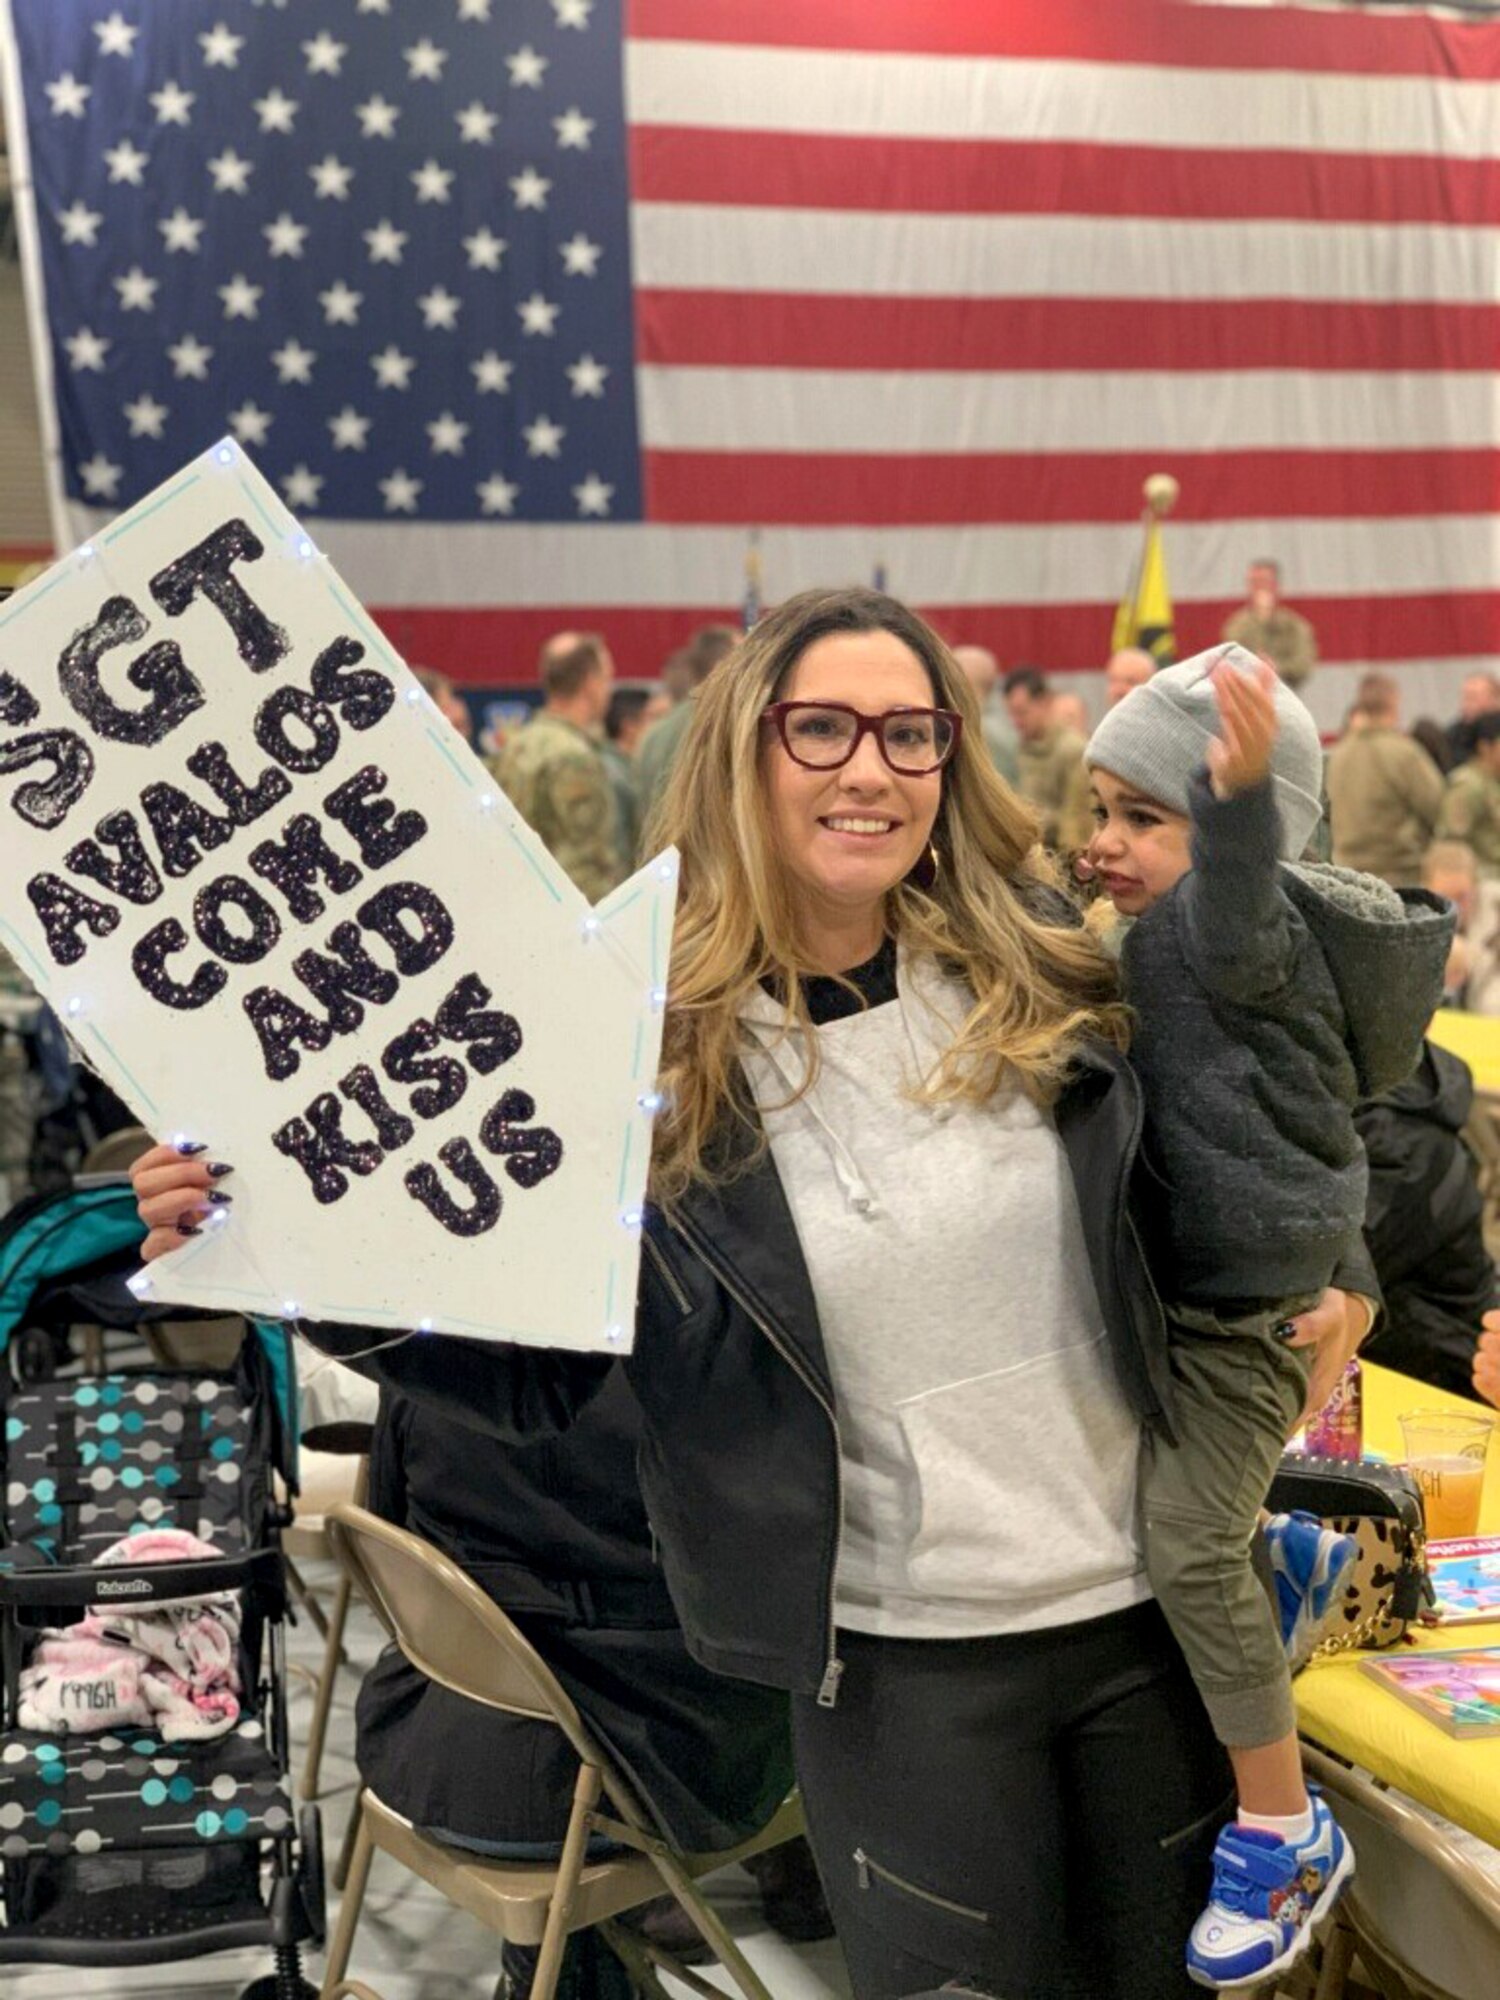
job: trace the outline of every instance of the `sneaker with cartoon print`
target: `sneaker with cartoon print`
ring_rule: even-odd
[[[1304,1842],[1286,1842],[1271,1832],[1231,1823],[1221,1833],[1214,1852],[1214,1877],[1209,1902],[1191,1932],[1185,1960],[1190,1978],[1198,1984],[1218,1990],[1279,1975],[1307,1950],[1315,1927],[1330,1912],[1354,1871],[1354,1853],[1321,1796],[1312,1795],[1313,1831]]]

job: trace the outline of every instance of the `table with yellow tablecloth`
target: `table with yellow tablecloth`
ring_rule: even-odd
[[[1360,1660],[1381,1655],[1346,1654],[1311,1664],[1295,1682],[1300,1734],[1443,1815],[1447,1819],[1500,1848],[1500,1738],[1456,1740],[1412,1710],[1361,1670]],[[1478,1406],[1370,1364],[1364,1371],[1364,1436],[1367,1449],[1398,1463],[1402,1455],[1399,1414],[1419,1408],[1474,1412]],[[1412,1628],[1415,1647],[1426,1650],[1500,1645],[1500,1622]],[[1480,1532],[1500,1535],[1500,1440],[1492,1441],[1481,1507]],[[1403,1641],[1391,1654],[1410,1653],[1414,1646]]]
[[[1471,1070],[1477,1090],[1487,1097],[1500,1096],[1500,1018],[1452,1009],[1440,1009],[1429,1024],[1428,1035],[1430,1040],[1463,1060]]]

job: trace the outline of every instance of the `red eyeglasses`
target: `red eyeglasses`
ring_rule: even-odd
[[[799,765],[814,770],[835,770],[850,761],[867,731],[874,736],[884,761],[896,775],[919,776],[936,772],[951,758],[962,733],[962,718],[958,713],[938,708],[897,708],[872,716],[843,703],[790,700],[771,704],[763,712],[763,720],[773,725],[787,754]]]

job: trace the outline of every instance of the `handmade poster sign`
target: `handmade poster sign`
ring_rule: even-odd
[[[628,1349],[676,878],[676,855],[659,856],[595,909],[563,875],[238,447],[225,441],[42,577],[0,611],[0,934],[94,1065],[154,1134],[189,1134],[234,1167],[231,1204],[142,1278],[158,1298],[197,1306],[606,1351]]]

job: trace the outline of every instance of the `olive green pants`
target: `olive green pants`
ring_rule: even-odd
[[[1141,1498],[1144,1550],[1149,1578],[1222,1743],[1231,1749],[1275,1742],[1296,1726],[1289,1673],[1272,1604],[1252,1567],[1251,1546],[1277,1464],[1304,1405],[1311,1351],[1287,1348],[1273,1329],[1309,1303],[1299,1300],[1272,1311],[1232,1320],[1179,1304],[1167,1308],[1177,1444],[1149,1435],[1142,1455]]]

